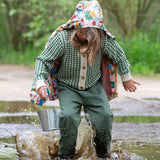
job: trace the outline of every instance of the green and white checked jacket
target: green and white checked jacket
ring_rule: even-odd
[[[84,90],[92,86],[93,85],[100,79],[101,75],[101,59],[103,54],[107,54],[108,57],[113,60],[121,77],[122,81],[127,81],[131,79],[131,77],[129,67],[130,65],[123,50],[122,49],[115,40],[112,39],[105,35],[102,38],[101,44],[103,49],[103,53],[100,51],[94,62],[92,67],[89,66],[88,61],[88,57],[85,55],[80,55],[78,54],[79,50],[75,49],[73,46],[71,40],[70,42],[71,31],[67,30],[63,30],[53,38],[53,39],[47,47],[41,54],[41,55],[37,57],[35,71],[35,75],[34,79],[36,87],[36,91],[37,90],[41,87],[47,85],[43,82],[48,78],[48,75],[52,67],[54,62],[57,58],[62,57],[62,61],[58,71],[57,70],[56,76],[58,80],[59,81],[64,83],[72,87],[80,90]]]

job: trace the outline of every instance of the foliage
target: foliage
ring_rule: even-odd
[[[6,28],[8,33],[8,37],[9,43],[11,48],[17,51],[23,49],[21,50],[25,50],[25,48],[28,42],[32,42],[36,43],[36,45],[40,44],[41,40],[39,40],[39,39],[44,37],[46,34],[50,35],[52,32],[58,25],[63,23],[68,20],[71,16],[77,2],[73,0],[69,1],[59,0],[47,0],[43,1],[35,0],[2,0],[0,4],[0,6],[4,11],[5,9],[5,14]]]
[[[28,0],[22,0],[24,1],[18,0],[2,0],[0,4],[0,9],[1,7],[0,14],[3,14],[5,18],[5,28],[7,31],[7,36],[8,42],[11,48],[17,51],[21,48],[24,49],[25,47],[26,42],[27,44],[27,39],[22,36],[22,33],[26,32],[28,30],[27,23],[29,22],[30,18],[26,15],[28,7],[26,4]]]
[[[160,9],[160,5],[159,0],[133,0],[135,1],[129,0],[113,0],[115,1],[108,0],[102,1],[104,0],[100,0],[100,1],[105,12],[105,16],[108,23],[110,23],[110,22],[115,25],[114,28],[118,28],[118,31],[124,36],[133,34],[135,29],[138,30],[145,29],[149,30],[152,28],[148,27],[151,25],[146,26],[146,24],[156,24],[157,18],[158,20],[157,14],[159,14]]]
[[[69,20],[69,19],[72,15],[75,8],[77,2],[72,0],[68,1],[60,0],[57,1],[53,0],[47,0],[43,1],[35,0],[30,0],[30,4],[32,7],[32,9],[28,14],[29,17],[32,17],[32,21],[28,23],[30,30],[24,34],[24,36],[29,38],[30,41],[34,41],[35,46],[41,46],[43,42],[43,40],[47,41],[49,37],[49,36],[59,25],[64,23]]]
[[[33,67],[35,64],[36,57],[41,53],[41,50],[40,49],[38,50],[32,47],[33,46],[28,46],[23,54],[21,53],[23,52],[19,51],[18,52],[11,49],[9,47],[3,48],[2,49],[0,52],[0,63],[3,64],[22,64],[27,65]]]
[[[159,73],[160,71],[160,44],[159,46],[160,41],[152,41],[148,34],[145,34],[141,32],[138,32],[133,35],[131,39],[131,37],[127,37],[123,40],[121,41],[121,45],[124,50],[126,53],[127,57],[129,60],[131,64],[131,69],[133,73],[148,74]]]
[[[3,46],[8,43],[7,32],[6,33],[5,21],[4,14],[4,10],[1,10],[0,19],[0,46]]]

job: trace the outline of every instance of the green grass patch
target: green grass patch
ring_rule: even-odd
[[[15,144],[15,137],[13,136],[11,137],[0,138],[0,143],[6,143],[11,144]]]
[[[39,120],[37,116],[6,116],[4,117],[0,117],[0,124],[4,123],[7,124],[31,124],[35,125],[36,124],[40,124]]]
[[[123,109],[117,108],[113,109],[110,110],[112,111],[121,111]]]
[[[10,154],[4,153],[8,155],[2,155],[4,154],[0,153],[0,159],[3,160],[18,160],[19,159],[17,155],[14,153],[8,153]]]
[[[3,64],[14,64],[19,65],[21,64],[29,66],[34,67],[36,59],[36,58],[42,51],[41,49],[37,50],[37,49],[33,47],[29,47],[23,52],[21,51],[17,52],[13,50],[10,49],[8,45],[8,47],[6,46],[5,48],[3,47],[0,52],[0,63]]]
[[[0,112],[7,113],[5,112],[9,113],[13,113],[24,112],[36,112],[40,110],[49,109],[52,107],[50,106],[40,106],[27,101],[8,101],[10,102],[6,101],[0,101]]]
[[[131,69],[132,73],[137,74],[148,75],[152,75],[155,73],[160,73],[160,51],[159,53],[160,49],[159,40],[155,41],[152,40],[148,34],[137,32],[131,37],[126,37],[125,39],[121,39],[119,42],[121,46],[124,50],[131,65]]]
[[[160,122],[160,116],[114,116],[114,122],[117,123],[155,123]]]
[[[160,101],[160,99],[158,98],[142,98],[145,100],[152,100],[150,101],[154,100],[152,101],[156,100],[154,101]]]

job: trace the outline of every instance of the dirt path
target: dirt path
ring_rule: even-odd
[[[0,65],[0,100],[10,101],[15,100],[23,101],[24,100],[29,100],[29,92],[31,88],[32,82],[33,80],[34,70],[23,66],[7,65]]]
[[[114,111],[114,114],[128,115],[160,115],[160,111],[159,109],[160,105],[160,101],[158,100],[143,100],[146,98],[155,98],[160,99],[160,80],[154,80],[142,78],[135,78],[137,81],[141,83],[141,87],[140,85],[135,93],[129,93],[124,90],[119,77],[118,78],[118,84],[119,98],[115,99],[110,102],[112,108],[115,109],[122,109],[120,110]],[[34,73],[34,69],[28,68],[23,66],[9,65],[0,65],[0,100],[3,101],[29,101],[29,94],[33,80]],[[55,104],[57,105],[58,103],[56,100]]]

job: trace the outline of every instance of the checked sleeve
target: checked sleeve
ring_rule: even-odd
[[[40,82],[39,85],[41,82],[41,87],[42,85],[42,81],[46,80],[48,77],[50,71],[53,66],[53,64],[55,60],[63,55],[64,43],[63,37],[63,33],[60,33],[56,35],[49,43],[46,49],[44,49],[44,50],[41,54],[41,55],[37,57],[36,61],[35,70],[34,82]]]
[[[116,66],[119,74],[120,74],[122,81],[127,81],[131,79],[132,78],[130,72],[130,64],[123,50],[118,43],[114,40],[110,38],[109,39],[106,35],[104,46],[104,53],[107,54],[110,59],[112,59]]]

